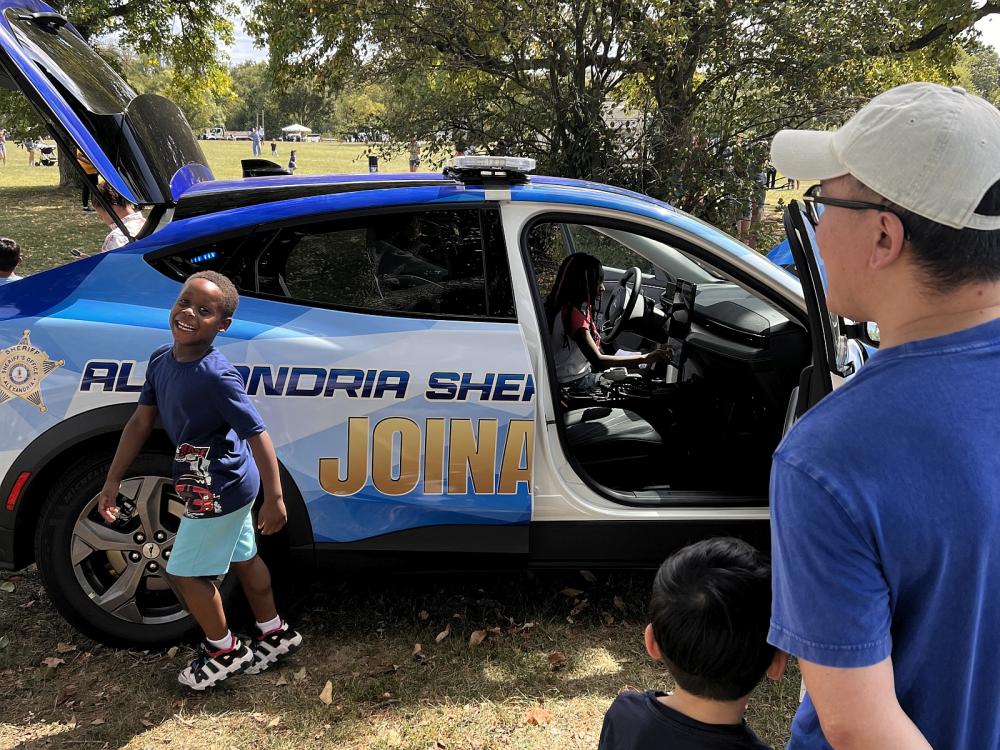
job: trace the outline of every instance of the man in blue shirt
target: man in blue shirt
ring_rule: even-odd
[[[897,87],[875,98],[837,132],[782,131],[774,140],[771,159],[781,172],[798,179],[820,179],[824,211],[816,233],[826,270],[830,311],[857,320],[876,321],[883,346],[854,378],[807,413],[776,450],[771,482],[773,601],[769,642],[798,657],[808,694],[794,719],[790,748],[1000,748],[1000,548],[1000,386],[1000,111],[961,89],[920,83]]]

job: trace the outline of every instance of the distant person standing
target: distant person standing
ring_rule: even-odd
[[[276,157],[277,153],[277,145],[276,143],[273,139],[270,143],[270,149],[271,155],[272,157]]]
[[[261,156],[261,142],[263,133],[261,128],[255,128],[250,131],[250,138],[252,145],[252,156]]]
[[[90,204],[91,191],[96,190],[98,182],[98,173],[96,169],[87,157],[80,149],[76,149],[75,155],[77,161],[84,173],[84,181],[82,185],[82,212],[92,212],[95,210]]]
[[[6,150],[7,130],[0,128],[0,161],[5,167],[6,163]]]
[[[421,153],[420,145],[416,139],[412,139],[409,146],[409,172],[416,172],[419,166]]]
[[[290,150],[290,156],[288,164],[288,169],[293,175],[297,166],[296,159],[296,150]]]
[[[28,155],[28,166],[34,166],[36,159],[36,152],[38,147],[38,143],[31,136],[24,141],[24,147]]]
[[[21,251],[18,243],[11,239],[4,237],[0,237],[0,285],[6,284],[13,281],[19,280],[21,277],[15,274],[14,271],[21,260]]]

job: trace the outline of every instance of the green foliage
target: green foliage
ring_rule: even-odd
[[[379,83],[389,92],[378,122],[400,142],[415,136],[428,142],[439,158],[458,135],[483,148],[503,139],[512,151],[538,159],[541,172],[619,183],[669,200],[720,223],[729,222],[749,198],[752,176],[766,156],[764,145],[779,128],[840,122],[876,92],[909,79],[953,80],[961,33],[994,6],[975,9],[965,0],[933,0],[916,5],[908,0],[588,0],[572,3],[559,0],[427,0],[415,5],[409,0],[254,0],[252,32],[269,45],[276,76],[315,76],[334,92],[350,84]]]

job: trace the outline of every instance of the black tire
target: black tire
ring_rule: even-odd
[[[35,541],[35,557],[42,581],[55,606],[65,619],[87,636],[108,645],[153,648],[176,642],[190,635],[197,628],[193,618],[182,609],[163,579],[161,571],[149,573],[150,564],[161,569],[165,560],[162,555],[130,562],[122,550],[99,551],[80,541],[88,529],[107,530],[94,521],[96,511],[90,510],[106,479],[112,456],[106,453],[95,453],[83,457],[68,466],[51,491],[42,508]],[[171,456],[153,452],[142,452],[126,473],[127,478],[144,477],[160,489],[162,500],[156,501],[165,534],[182,508],[170,493]],[[131,599],[111,612],[98,603],[112,594],[111,588],[120,578],[122,585],[137,580]],[[117,539],[134,539],[144,528],[137,513],[131,526],[125,526]],[[234,588],[236,576],[230,573],[219,587],[227,599]],[[169,550],[173,537],[171,533],[162,550]],[[74,554],[87,557],[74,563]],[[110,608],[117,597],[107,603]]]

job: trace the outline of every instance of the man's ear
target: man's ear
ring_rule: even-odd
[[[232,322],[232,317],[228,317],[221,322],[219,328],[219,332],[225,332],[230,326]]]
[[[905,240],[905,231],[901,219],[890,212],[881,212],[879,226],[881,233],[872,250],[869,262],[870,267],[874,270],[884,270],[893,263],[898,260],[901,254]]]
[[[651,658],[657,661],[662,661],[662,654],[659,646],[654,636],[652,624],[651,623],[646,626],[644,633],[644,639],[647,652]]]
[[[773,681],[778,681],[783,677],[788,663],[789,655],[780,649],[776,649],[771,662],[766,672],[768,678]]]

